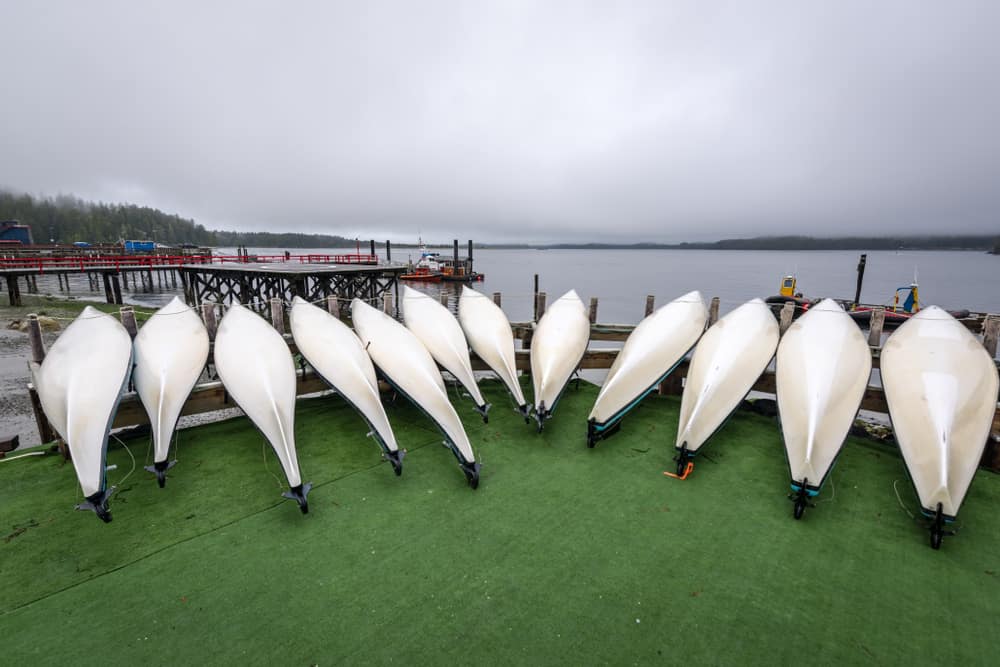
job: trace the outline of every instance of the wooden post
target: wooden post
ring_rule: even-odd
[[[546,307],[546,302],[547,296],[546,292],[539,292],[538,295],[537,302],[536,321],[540,320],[544,314]]]
[[[331,294],[326,297],[327,304],[327,308],[328,312],[336,318],[340,318],[339,306],[339,302],[335,294]]]
[[[215,308],[216,303],[206,301],[201,304],[202,318],[206,327],[210,341],[214,341],[217,329],[216,313]]]
[[[784,334],[787,329],[791,325],[794,313],[795,303],[791,301],[787,301],[780,312],[779,323],[779,328],[780,334]]]
[[[442,291],[440,294],[440,302],[442,306],[448,307],[449,301],[449,296],[447,292]]]
[[[882,331],[884,326],[885,311],[884,307],[876,307],[872,309],[872,313],[870,318],[868,344],[871,347],[876,348],[880,347]]]
[[[589,320],[591,324],[595,324],[597,322],[598,304],[598,297],[591,297],[589,307]]]
[[[106,301],[108,304],[112,304],[115,302],[110,280],[110,274],[106,272],[102,274],[103,282],[105,290]]]
[[[123,306],[120,310],[120,318],[123,325],[129,333],[130,337],[134,340],[137,334],[137,322],[135,316],[134,309],[130,306]]]
[[[538,305],[539,283],[539,276],[536,272],[534,275],[534,286],[533,297],[534,295],[533,313],[536,321],[538,316]]]
[[[46,443],[55,440],[56,436],[44,413],[36,389],[32,386],[28,392],[41,442]],[[28,332],[31,350],[31,361],[35,364],[41,364],[44,360],[46,353],[40,325],[36,314],[28,314]],[[68,459],[68,448],[63,444],[60,449]]]
[[[36,363],[41,364],[45,357],[46,352],[43,339],[40,325],[36,314],[28,314],[28,332],[32,356],[32,360]]]
[[[7,278],[8,288],[10,300],[10,305],[19,307],[23,305],[22,303],[19,285],[18,276],[14,275],[8,275]]]
[[[111,274],[111,281],[114,298],[114,303],[119,305],[123,304],[122,293],[118,274]]]
[[[385,246],[386,252],[386,263],[391,262],[391,244],[390,240],[386,240]]]
[[[393,315],[393,294],[388,291],[383,294],[383,310],[385,314]]]
[[[128,273],[126,272],[122,274],[122,279],[123,287],[125,290],[129,290]],[[134,279],[133,281],[133,290],[134,288]]]
[[[280,298],[274,296],[270,301],[270,308],[272,324],[279,334],[284,335],[285,331],[284,320],[284,313],[283,304]]]
[[[502,307],[501,303],[502,301],[501,292],[493,292],[492,296],[494,304],[499,307]]]
[[[709,310],[708,327],[710,327],[718,321],[719,317],[720,300],[718,296],[711,299]]]
[[[990,314],[985,318],[983,326],[983,343],[990,356],[995,359],[997,355],[998,339],[998,334],[1000,334],[1000,315],[994,314]]]
[[[647,317],[653,313],[655,300],[655,295],[647,295],[646,299],[645,310],[645,317]]]

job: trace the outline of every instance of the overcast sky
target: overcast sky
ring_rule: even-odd
[[[0,185],[36,194],[72,193],[87,199],[141,203],[193,218],[210,228],[318,232],[399,240],[468,238],[484,241],[628,240],[675,241],[777,233],[843,234],[1000,232],[1000,2],[865,1],[707,2],[703,0],[636,2],[473,1],[447,2],[89,2],[3,2],[0,6]]]

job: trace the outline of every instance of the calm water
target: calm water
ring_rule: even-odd
[[[475,250],[475,266],[487,279],[473,287],[487,293],[502,292],[504,309],[514,321],[531,319],[533,276],[539,273],[540,289],[547,292],[549,302],[573,288],[586,303],[591,296],[599,299],[598,319],[602,322],[635,323],[643,316],[646,294],[655,295],[657,306],[691,290],[700,290],[706,300],[718,295],[723,313],[754,297],[776,294],[781,277],[790,272],[797,276],[799,290],[807,297],[826,296],[854,298],[859,253],[855,251],[809,251],[585,250]],[[869,252],[861,300],[870,303],[890,303],[896,287],[909,284],[916,273],[924,305],[936,304],[949,309],[967,308],[974,311],[1000,312],[1000,257],[969,251],[916,251],[908,252]],[[126,292],[127,301],[151,307],[164,304],[177,290],[166,289],[147,294],[133,289]],[[72,295],[103,299],[103,293],[89,292],[85,278],[74,277]],[[455,283],[413,285],[432,294],[460,289]],[[393,249],[394,261],[420,258],[416,249]],[[45,277],[39,280],[40,291],[59,292],[54,278]],[[293,254],[313,252],[345,253],[355,249],[303,250],[288,248]],[[275,249],[260,249],[260,253],[275,254]],[[233,249],[219,249],[219,253],[233,253]],[[450,256],[451,248],[439,250]]]

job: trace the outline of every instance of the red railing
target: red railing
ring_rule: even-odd
[[[80,270],[110,268],[133,268],[174,267],[186,264],[231,264],[254,263],[306,263],[329,264],[375,265],[379,263],[378,255],[358,254],[328,254],[258,255],[117,255],[62,257],[24,257],[0,258],[0,269],[36,270],[40,273],[55,270]]]

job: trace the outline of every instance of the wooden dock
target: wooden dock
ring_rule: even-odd
[[[296,295],[312,303],[333,295],[343,300],[358,298],[374,301],[391,292],[398,304],[398,277],[407,270],[404,265],[377,261],[374,263],[296,263],[191,264],[179,267],[186,302],[193,306],[208,302],[223,304],[230,303],[253,304],[258,311],[272,299],[278,299],[289,304]]]
[[[191,393],[182,410],[183,415],[197,414],[235,407],[220,381],[199,383]],[[516,369],[530,373],[530,348],[533,331],[545,308],[546,294],[541,292],[536,295],[536,317],[534,322],[512,323],[514,338],[521,341],[521,349],[516,351]],[[635,325],[597,323],[598,299],[590,299],[591,341],[623,342],[634,329]],[[136,393],[128,392],[123,396],[112,426],[118,428],[148,424],[148,417]],[[995,412],[990,437],[980,465],[1000,473],[1000,405]],[[580,369],[609,369],[619,353],[618,349],[588,349],[581,360]],[[689,361],[684,359],[659,387],[659,394],[676,395],[682,394]],[[861,409],[888,415],[888,406],[881,386],[868,385],[861,403]],[[298,353],[293,340],[286,332],[286,318],[282,300],[275,296],[269,303],[272,324],[284,337],[293,353]],[[29,384],[28,389],[42,443],[52,441],[57,437],[43,414],[35,388]],[[303,367],[299,373],[297,396],[328,390],[327,385],[310,369]],[[29,314],[29,335],[32,346],[32,364],[41,364],[45,351],[37,318]],[[990,315],[984,325],[984,346],[996,361],[1000,316]],[[879,368],[881,345],[880,317],[875,317],[869,340],[873,368]],[[217,320],[215,303],[204,302],[200,309],[213,346]],[[766,370],[751,390],[773,395],[776,390],[774,370]],[[338,296],[330,293],[325,301],[328,312],[345,320],[349,311],[340,309]],[[136,333],[135,315],[131,307],[126,306],[121,312],[122,321],[133,337]],[[778,318],[782,335],[792,323],[792,305],[786,305]],[[707,328],[719,318],[719,300],[717,296],[711,300]],[[393,294],[384,291],[382,298],[383,310],[391,314],[394,309]],[[489,366],[471,352],[472,369],[476,371],[489,371]],[[647,316],[654,310],[654,296],[647,296],[645,312]],[[493,301],[500,305],[501,293],[493,293]]]

